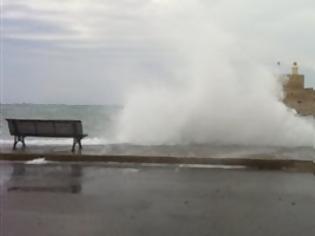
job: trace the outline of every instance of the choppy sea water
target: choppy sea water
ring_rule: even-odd
[[[192,157],[196,156],[201,157],[257,157],[300,159],[315,160],[315,149],[312,147],[277,147],[255,146],[237,146],[239,145],[224,146],[207,144],[163,145],[148,146],[142,145],[125,144],[113,143],[112,141],[115,134],[116,122],[123,107],[115,106],[75,105],[46,105],[24,104],[12,104],[8,105],[1,105],[0,126],[0,147],[11,147],[14,138],[9,134],[6,118],[37,119],[77,119],[82,120],[84,133],[88,133],[88,137],[83,140],[84,149],[91,153],[113,154],[124,155],[141,155],[186,156]],[[72,140],[68,139],[36,138],[27,137],[26,144],[33,146],[32,151],[36,151],[36,147],[51,147],[51,150],[58,152],[64,150],[68,150]]]

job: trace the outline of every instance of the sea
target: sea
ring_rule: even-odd
[[[208,144],[158,145],[149,146],[145,145],[128,143],[115,143],[113,137],[115,136],[116,122],[123,109],[123,106],[107,105],[84,105],[22,104],[2,104],[0,108],[0,151],[12,146],[13,138],[9,132],[6,118],[27,119],[73,119],[82,121],[84,133],[88,133],[88,137],[83,140],[84,150],[87,150],[94,154],[140,155],[165,156],[205,157],[246,158],[265,158],[288,159],[315,160],[315,151],[314,147],[292,147],[258,146],[251,146],[229,145],[230,146]],[[67,150],[72,143],[72,139],[37,138],[27,137],[26,144],[33,148],[51,148],[58,151],[58,147],[68,146],[63,150]]]

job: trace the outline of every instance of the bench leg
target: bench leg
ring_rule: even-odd
[[[80,151],[82,148],[81,139],[78,140],[79,147]]]
[[[18,142],[18,137],[16,136],[14,136],[14,139],[13,150],[17,149],[16,148],[16,146]]]
[[[81,138],[73,138],[72,152],[74,152],[76,148],[76,144],[78,144],[79,148],[80,151],[82,149]]]
[[[21,136],[14,136],[14,139],[13,150],[17,149],[16,148],[17,143],[20,142],[22,143],[22,147],[25,148],[26,147],[25,142],[25,137]]]
[[[76,151],[75,150],[76,145],[77,141],[76,138],[73,138],[72,152]]]

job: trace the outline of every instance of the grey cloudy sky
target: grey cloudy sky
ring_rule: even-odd
[[[195,16],[200,11],[207,13],[207,17],[199,20],[207,21],[233,37],[243,52],[254,60],[270,67],[274,66],[277,61],[281,61],[285,71],[294,60],[301,64],[301,70],[305,73],[307,86],[315,86],[315,32],[315,0],[263,0],[180,0],[1,0],[1,95],[4,103],[55,103],[78,104],[120,104],[126,92],[135,84],[144,83],[148,80],[167,80],[172,77],[172,66],[176,64],[175,50],[165,43],[172,32],[172,28],[183,28],[190,23],[190,16]],[[186,16],[177,21],[172,18],[172,24],[168,28],[170,15],[182,14]],[[187,35],[177,34],[175,38],[179,41]],[[194,20],[193,24],[198,24],[198,20]],[[198,38],[203,35],[193,35]]]

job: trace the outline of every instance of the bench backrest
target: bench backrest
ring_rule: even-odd
[[[10,133],[11,135],[20,136],[31,136],[54,137],[77,137],[82,136],[82,124],[80,120],[46,120],[12,119],[7,119]]]

